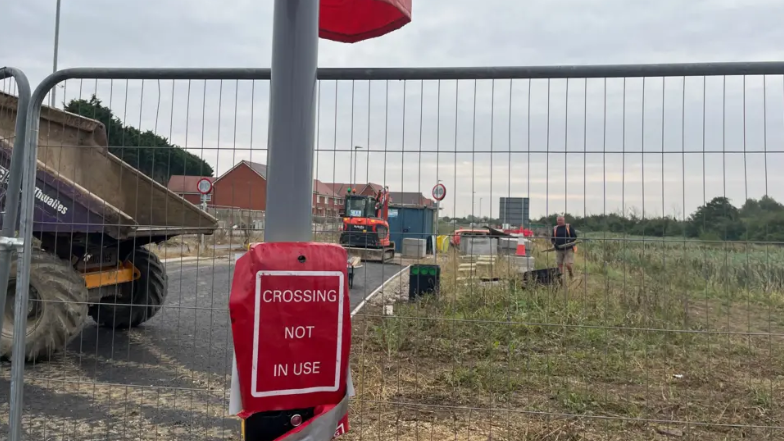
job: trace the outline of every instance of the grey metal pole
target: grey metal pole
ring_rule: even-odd
[[[61,0],[57,0],[56,5],[55,37],[54,40],[53,68],[53,72],[57,71],[59,48],[60,20]],[[56,86],[51,90],[50,101],[50,107],[56,107]]]
[[[357,162],[358,150],[363,148],[360,146],[354,146],[353,152],[354,156],[353,165],[352,182],[351,187],[354,188],[356,187],[356,182]]]
[[[436,210],[435,223],[436,221],[435,230],[435,236],[434,257],[435,264],[438,265],[438,248],[439,244],[438,240],[439,226],[440,205],[440,201],[436,201]]]
[[[6,190],[6,199],[1,236],[4,243],[0,244],[0,329],[3,329],[3,320],[5,313],[7,291],[10,269],[11,257],[15,248],[13,239],[16,232],[24,164],[24,153],[26,148],[28,108],[31,100],[31,91],[29,83],[25,75],[16,69],[12,68],[1,68],[0,73],[0,80],[12,76],[17,84],[18,96],[14,143],[11,160],[9,181]]]
[[[269,123],[267,201],[265,242],[310,241],[312,237],[313,158],[314,154],[319,20],[319,0],[275,0],[274,4]]]
[[[439,245],[438,238],[440,219],[440,200],[437,200],[436,203],[435,227],[435,235],[436,237],[434,249],[434,260],[436,265],[438,265],[438,247]],[[437,179],[437,185],[443,181],[441,179]]]
[[[319,0],[275,0],[274,6],[269,118],[267,196],[265,242],[307,242],[312,240],[312,218],[313,172],[315,129],[319,17]],[[335,430],[333,426],[323,441],[331,439]],[[269,424],[261,420],[257,420],[260,425]],[[285,418],[296,418],[293,414]],[[268,441],[260,439],[251,441]]]
[[[13,344],[11,374],[11,392],[9,402],[10,409],[9,416],[9,441],[19,441],[23,440],[21,427],[22,423],[24,383],[24,367],[26,359],[26,350],[25,345],[26,335],[32,246],[32,238],[37,158],[37,144],[39,129],[41,104],[44,100],[39,95],[39,87],[32,95],[25,120],[25,131],[27,135],[24,146],[22,185],[22,191],[19,228],[19,238],[22,242],[18,257],[14,310]]]

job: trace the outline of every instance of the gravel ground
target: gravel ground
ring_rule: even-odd
[[[24,423],[29,439],[66,441],[109,440],[239,440],[239,424],[237,419],[227,415],[232,355],[227,305],[233,267],[230,259],[167,263],[169,278],[169,294],[165,307],[148,323],[129,332],[118,332],[96,327],[91,321],[67,350],[48,362],[28,365],[26,373]],[[402,268],[398,265],[367,263],[356,272],[354,287],[350,292],[352,308]],[[10,363],[0,365],[0,438],[6,438],[7,427]]]

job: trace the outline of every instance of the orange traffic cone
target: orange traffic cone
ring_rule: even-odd
[[[518,237],[518,243],[516,249],[516,255],[519,256],[526,256],[526,248],[525,244],[526,240],[525,238],[521,236],[522,237]]]

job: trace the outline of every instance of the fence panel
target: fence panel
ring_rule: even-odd
[[[16,295],[13,285],[9,289],[9,279],[16,279],[16,265],[12,266],[20,243],[16,236],[16,229],[22,177],[23,151],[26,143],[27,125],[27,113],[31,97],[31,92],[28,79],[22,71],[11,67],[1,67],[0,72],[0,202],[2,206],[2,230],[0,234],[0,333],[0,356],[6,357],[10,341],[13,322],[5,319],[16,315],[12,309],[18,307],[19,315],[24,309],[24,303],[15,302]],[[3,413],[8,414],[9,418],[19,418],[22,411],[21,407],[10,403],[21,403],[22,385],[22,373],[19,368],[12,372],[4,367],[2,374],[3,382],[7,384],[0,393],[3,398]],[[0,426],[0,433],[6,432],[9,426]]]
[[[319,83],[313,205],[315,240],[338,241],[343,202],[352,192],[369,196],[390,188],[389,235],[401,239],[394,260],[384,263],[364,262],[351,289],[353,318],[352,373],[357,394],[351,403],[351,429],[344,439],[517,440],[598,439],[602,440],[782,438],[781,379],[776,367],[784,355],[778,314],[784,281],[780,254],[784,224],[780,177],[784,115],[784,63],[435,69],[321,69]],[[34,94],[31,139],[38,141],[38,188],[27,180],[30,199],[22,202],[23,232],[37,235],[31,263],[28,323],[39,325],[27,336],[23,430],[33,439],[238,439],[240,423],[227,413],[232,355],[227,306],[234,259],[248,242],[263,240],[265,194],[269,70],[117,70],[77,69],[49,78]],[[580,240],[574,253],[553,251],[548,237],[562,213]],[[427,278],[431,269],[417,264],[439,264],[439,292],[409,301],[411,273]],[[475,235],[502,224],[523,235],[516,227],[537,226],[528,241]],[[66,111],[37,108],[49,88],[59,81]],[[212,178],[207,214],[199,209],[198,177]],[[510,220],[511,209],[500,214],[501,197],[505,206],[526,202],[531,219]],[[98,275],[111,271],[116,280],[139,277],[122,263],[130,260],[142,276],[119,286]],[[437,235],[451,235],[449,250],[432,255]],[[430,191],[440,181],[448,190],[437,206]],[[42,268],[59,279],[41,277]],[[559,276],[557,259],[567,264]]]

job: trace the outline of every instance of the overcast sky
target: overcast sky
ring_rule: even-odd
[[[735,203],[767,193],[784,201],[784,179],[776,174],[784,164],[784,78],[772,75],[765,78],[655,78],[641,79],[548,80],[447,81],[371,82],[321,82],[316,177],[326,182],[351,182],[353,145],[365,147],[357,158],[357,180],[388,184],[393,191],[429,191],[439,178],[448,188],[444,215],[497,214],[499,196],[529,196],[533,215],[565,211],[598,213],[633,209],[646,215],[687,215],[705,200],[724,193]],[[626,0],[515,2],[507,0],[414,0],[413,22],[391,35],[354,45],[320,41],[321,67],[483,66],[784,60],[783,3],[769,0],[648,1]],[[167,0],[124,2],[63,0],[60,67],[269,67],[272,1],[235,0],[229,3]],[[158,132],[208,160],[220,175],[242,158],[265,163],[269,84],[265,82],[115,82],[70,81],[58,90],[58,102],[95,93],[128,124]],[[22,68],[35,85],[51,71],[55,0],[27,0],[3,5],[0,26],[4,31],[0,63]]]

